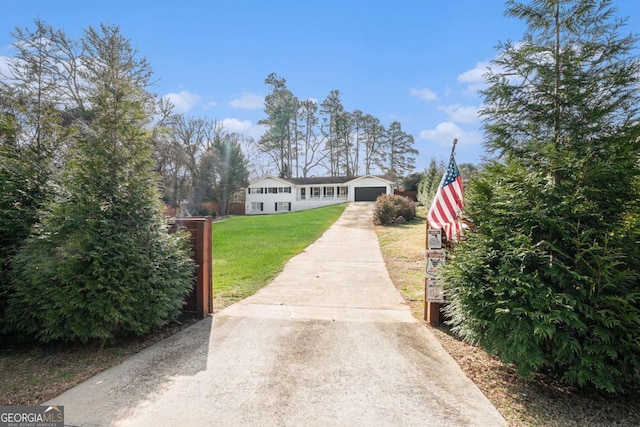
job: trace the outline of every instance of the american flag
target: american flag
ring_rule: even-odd
[[[464,209],[462,180],[452,152],[448,167],[443,177],[428,213],[427,220],[430,228],[443,228],[449,240],[458,236],[462,228],[459,217]]]

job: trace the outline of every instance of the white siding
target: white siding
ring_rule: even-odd
[[[280,209],[276,210],[276,204],[281,203],[291,203],[291,211],[298,211],[353,201],[355,196],[355,187],[386,187],[387,194],[393,194],[393,184],[387,180],[372,176],[359,177],[345,183],[303,185],[297,186],[282,179],[271,177],[267,177],[253,181],[247,189],[246,200],[246,215],[284,213]],[[340,191],[340,187],[347,187],[347,192],[346,198]],[[251,209],[260,205],[263,210]],[[320,188],[314,193],[313,188]],[[304,188],[304,196],[301,194]],[[326,187],[332,189],[327,191]]]
[[[283,202],[292,203],[292,211],[295,200],[295,185],[276,178],[262,178],[251,183],[247,190],[245,210],[246,214],[262,214],[283,213],[280,211],[276,211],[276,203]],[[252,202],[262,202],[263,211],[259,211],[251,210]],[[254,193],[252,189],[263,189],[261,193]],[[285,192],[285,189],[290,189],[290,192]]]

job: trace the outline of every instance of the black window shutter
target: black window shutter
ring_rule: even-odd
[[[278,204],[279,203],[275,202],[275,210],[277,213],[278,209]]]
[[[292,205],[290,201],[288,204],[288,210],[291,211],[291,205]]]
[[[263,211],[263,207],[264,203],[262,201],[260,204],[260,211]]]

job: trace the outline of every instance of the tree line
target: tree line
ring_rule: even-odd
[[[266,127],[266,132],[257,142],[258,149],[269,157],[279,176],[284,178],[305,177],[317,174],[332,176],[357,176],[361,174],[370,174],[375,171],[400,177],[413,170],[418,152],[414,147],[414,137],[402,130],[400,122],[394,121],[387,128],[376,118],[359,110],[345,111],[339,90],[332,90],[320,104],[311,99],[300,100],[287,88],[285,79],[272,72],[264,79],[271,91],[266,97],[264,111],[266,117],[258,122]]]
[[[249,166],[241,146],[245,139],[243,135],[227,132],[219,122],[205,118],[187,117],[181,114],[171,114],[171,106],[163,102],[165,113],[154,128],[152,143],[155,163],[161,178],[161,186],[165,203],[172,206],[180,206],[184,209],[183,214],[207,215],[214,214],[202,205],[206,202],[217,202],[219,207],[218,213],[223,216],[228,213],[231,200],[235,193],[248,184]]]

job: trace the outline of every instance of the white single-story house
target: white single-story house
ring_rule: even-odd
[[[245,211],[246,215],[259,214],[268,214],[294,211],[298,211],[351,201],[375,201],[380,194],[393,194],[396,185],[391,176],[379,176],[367,175],[358,177],[323,177],[301,178],[281,178],[269,176],[253,180],[247,189]]]

